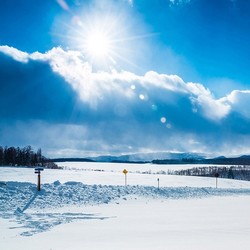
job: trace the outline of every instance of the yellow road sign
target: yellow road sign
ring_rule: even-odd
[[[129,172],[125,169],[124,168],[123,172],[125,175]]]

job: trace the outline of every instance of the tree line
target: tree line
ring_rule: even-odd
[[[196,176],[211,177],[215,177],[217,176],[221,178],[227,178],[232,179],[245,180],[250,181],[250,166],[240,166],[220,167],[211,166],[207,167],[195,167],[190,169],[174,170],[174,171],[169,170],[167,174],[177,175]]]
[[[5,147],[0,146],[0,166],[30,166],[28,167],[35,166],[42,166],[48,168],[57,168],[57,165],[49,160],[49,159],[43,156],[41,148],[40,148],[35,152],[30,145],[22,148],[18,147],[9,147],[5,146]]]
[[[176,159],[171,159],[153,160],[152,163],[155,164],[205,164],[224,165],[250,165],[250,156],[248,155],[244,155],[239,157],[234,158],[218,157],[220,158],[202,159],[188,158]]]

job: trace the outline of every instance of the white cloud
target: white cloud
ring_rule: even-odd
[[[208,119],[217,121],[225,117],[229,114],[231,108],[229,103],[225,102],[223,98],[219,99],[214,99],[209,89],[205,88],[202,84],[196,83],[185,83],[179,76],[162,74],[152,71],[147,72],[143,77],[126,71],[118,72],[114,70],[111,72],[92,72],[91,66],[84,59],[80,53],[75,51],[65,51],[60,48],[54,48],[45,55],[49,60],[53,70],[63,76],[67,82],[71,84],[74,90],[76,90],[82,100],[90,104],[94,108],[106,101],[107,98],[120,96],[119,98],[128,102],[136,98],[135,92],[131,91],[131,85],[136,86],[136,90],[140,91],[137,96],[145,96],[147,101],[150,95],[154,100],[158,98],[157,94],[165,91],[170,96],[186,95],[196,107],[198,112],[200,111],[202,115]],[[165,98],[165,102],[167,103],[170,101]]]
[[[204,116],[208,119],[216,121],[220,121],[220,120],[228,115],[231,109],[230,105],[224,102],[223,99],[215,100],[209,96],[205,95],[198,95],[200,96],[190,98],[193,103],[195,106],[196,107],[200,108],[202,111],[203,116]]]
[[[229,106],[230,104],[232,108],[232,111],[234,111],[241,114],[242,115],[246,118],[249,119],[250,117],[250,108],[249,110],[250,104],[250,90],[233,90],[228,96],[223,99],[226,103],[227,101]]]
[[[143,83],[144,83],[145,88],[149,87],[150,86],[157,87],[174,92],[179,92],[186,93],[186,89],[184,81],[179,77],[177,75],[173,75],[159,74],[158,73],[153,71],[148,71],[143,78],[141,78]]]
[[[17,61],[26,63],[27,61],[28,63],[29,55],[29,54],[25,52],[23,52],[15,48],[7,46],[0,46],[0,52],[1,52],[11,57]]]
[[[35,63],[39,67],[39,61],[46,63],[48,67],[43,67],[43,73],[48,75],[47,79],[55,74],[61,76],[71,87],[78,95],[79,100],[75,101],[75,94],[73,98],[73,111],[69,108],[67,115],[72,116],[55,123],[61,123],[69,120],[69,125],[53,124],[53,119],[58,106],[53,107],[52,112],[47,120],[38,114],[35,119],[45,119],[40,123],[17,125],[15,140],[23,141],[27,140],[39,144],[55,155],[55,150],[59,148],[58,152],[66,153],[60,149],[66,148],[69,155],[79,153],[81,149],[85,152],[96,152],[105,153],[139,151],[146,148],[150,150],[201,151],[209,151],[219,148],[225,152],[234,152],[233,148],[238,151],[249,146],[248,141],[239,133],[249,133],[248,125],[250,117],[250,112],[248,108],[250,104],[250,90],[234,90],[229,95],[216,99],[211,91],[200,83],[186,82],[177,75],[160,74],[153,71],[146,72],[143,76],[131,72],[111,70],[107,72],[95,72],[80,52],[58,48],[54,48],[46,53],[37,52],[29,54],[7,46],[1,46],[0,51],[22,63]],[[243,117],[241,121],[245,123],[239,127],[232,113],[236,113]],[[8,141],[9,128],[6,124],[3,140]],[[61,88],[65,101],[72,92],[64,92]],[[57,117],[66,115],[60,111]],[[33,105],[31,99],[26,106]],[[61,81],[54,86],[61,87]],[[24,67],[29,71],[32,67]],[[49,88],[50,83],[43,88]],[[57,98],[61,101],[60,94]],[[28,76],[29,72],[24,73]]]
[[[202,114],[208,119],[218,121],[228,115],[231,109],[230,105],[222,98],[220,99],[214,99],[210,90],[206,88],[202,85],[198,83],[187,83],[187,88],[189,91],[191,95],[190,99],[192,102],[196,111],[200,109],[202,110]]]
[[[126,104],[136,101],[136,98],[143,96],[143,100],[150,100],[150,98],[154,100],[160,99],[166,103],[175,102],[179,96],[185,96],[189,99],[193,106],[193,110],[203,116],[207,119],[217,121],[221,120],[229,114],[233,106],[236,111],[248,117],[250,112],[247,111],[239,101],[239,94],[244,95],[244,103],[247,103],[248,92],[234,91],[226,98],[215,99],[209,89],[205,88],[202,84],[189,82],[185,83],[179,76],[175,75],[158,74],[157,72],[151,71],[147,72],[144,76],[139,76],[133,73],[124,71],[118,72],[114,70],[107,72],[93,72],[90,64],[86,62],[82,54],[77,51],[68,50],[66,51],[59,47],[52,49],[44,54],[36,52],[29,55],[16,49],[6,46],[2,46],[4,53],[8,54],[16,60],[25,62],[29,59],[35,60],[46,61],[50,64],[52,69],[66,80],[78,94],[82,101],[89,104],[92,108],[96,108],[106,102],[114,100],[123,100]],[[116,110],[121,109],[121,105],[117,105]]]
[[[205,88],[202,84],[196,83],[188,82],[186,85],[187,90],[192,94],[198,96],[202,95],[205,96],[211,97],[211,93],[209,89]]]

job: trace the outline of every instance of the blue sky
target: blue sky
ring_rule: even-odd
[[[48,157],[59,157],[163,151],[184,152],[198,152],[219,155],[231,155],[250,154],[250,111],[248,107],[250,103],[250,74],[248,69],[250,54],[249,40],[250,2],[246,0],[165,0],[150,1],[136,0],[98,1],[90,0],[18,1],[0,1],[0,145],[41,147]]]

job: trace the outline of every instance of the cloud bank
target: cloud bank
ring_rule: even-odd
[[[250,112],[247,107],[250,100],[250,90],[235,90],[226,96],[216,99],[211,91],[200,83],[186,82],[179,76],[162,74],[152,71],[147,72],[143,75],[138,75],[132,72],[112,70],[108,72],[94,71],[91,66],[79,51],[65,50],[59,47],[54,48],[45,53],[36,52],[29,54],[8,46],[0,46],[0,112],[1,120],[0,125],[1,145],[31,145],[46,148],[48,154],[52,156],[76,156],[93,153],[131,153],[141,151],[176,151],[217,152],[235,154],[248,151],[250,128],[249,124]]]

